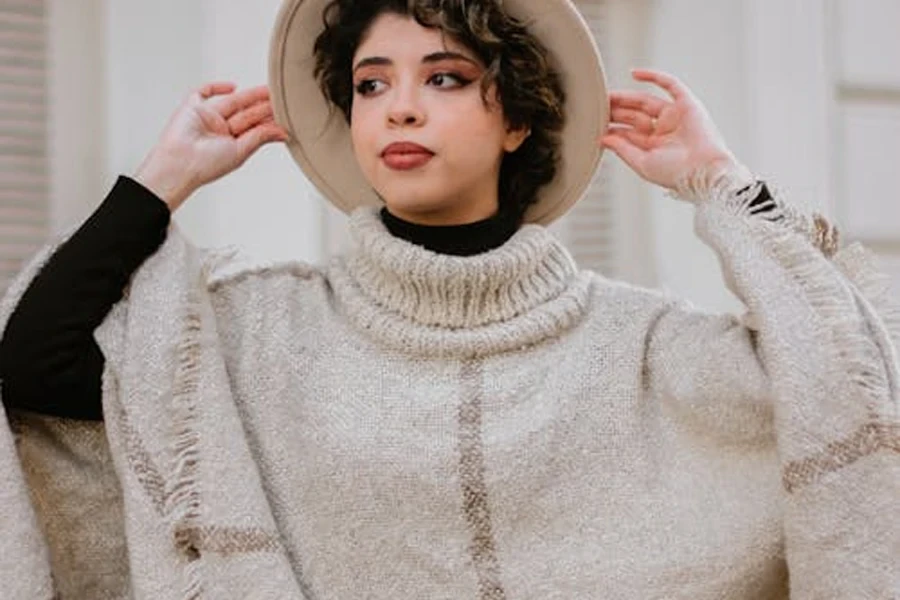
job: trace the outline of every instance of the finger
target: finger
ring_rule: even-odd
[[[639,166],[643,159],[644,151],[637,146],[633,144],[623,134],[609,134],[602,137],[601,141],[604,146],[612,151],[634,170],[639,172]]]
[[[651,140],[651,136],[647,134],[630,128],[620,127],[612,127],[607,131],[607,135],[622,137],[630,143],[645,151],[649,151],[653,148],[653,144]]]
[[[632,72],[633,78],[638,81],[647,82],[655,84],[667,91],[675,101],[683,99],[689,95],[689,91],[685,85],[677,78],[667,73],[648,69],[634,69]]]
[[[654,132],[655,128],[656,119],[641,111],[625,108],[616,108],[611,111],[610,116],[611,122],[615,124],[623,124],[628,125],[641,132],[649,134]]]
[[[239,136],[248,130],[273,116],[272,104],[266,100],[239,112],[232,116],[228,121],[229,128],[231,132],[235,137]]]
[[[663,99],[650,93],[635,91],[615,91],[610,93],[610,100],[611,108],[628,108],[640,110],[652,117],[657,117],[670,103]]]
[[[228,119],[238,112],[242,110],[258,103],[269,99],[269,90],[267,86],[263,85],[236,92],[220,98],[216,98],[211,101],[213,108],[226,119]]]
[[[197,92],[201,99],[207,99],[217,95],[228,94],[232,93],[237,87],[234,82],[210,82],[200,87]]]
[[[286,142],[289,138],[289,134],[281,127],[273,122],[259,125],[247,131],[239,137],[237,139],[239,154],[245,161],[262,146],[269,143],[278,142]]]

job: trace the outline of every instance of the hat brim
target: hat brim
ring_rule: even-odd
[[[285,0],[277,17],[270,48],[269,83],[276,122],[291,134],[287,148],[307,177],[329,201],[347,214],[362,206],[381,206],[381,202],[359,168],[352,147],[349,127],[339,111],[333,110],[322,94],[314,75],[313,45],[324,27],[322,13],[330,0]],[[525,222],[548,224],[562,215],[582,197],[597,169],[603,152],[597,141],[606,129],[609,116],[608,92],[601,56],[589,28],[571,0],[504,0],[504,10],[524,23],[547,48],[554,66],[560,74],[566,94],[565,123],[561,138],[561,158],[555,179],[539,190],[537,202],[525,214]]]

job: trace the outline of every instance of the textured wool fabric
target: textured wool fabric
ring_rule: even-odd
[[[885,283],[863,248],[851,245],[828,259],[789,221],[749,214],[747,200],[726,176],[692,190],[698,233],[719,255],[729,286],[748,306],[744,318],[704,313],[677,299],[579,270],[563,246],[543,227],[526,224],[503,247],[472,257],[442,256],[390,236],[372,208],[351,217],[352,249],[323,269],[299,263],[257,264],[229,252],[200,252],[174,229],[160,251],[145,263],[96,336],[108,360],[104,381],[105,425],[68,423],[33,416],[12,419],[21,453],[13,455],[10,430],[0,430],[0,464],[10,502],[0,507],[3,527],[19,537],[0,540],[0,575],[23,586],[13,598],[50,598],[51,579],[72,598],[93,598],[104,575],[112,597],[147,598],[463,599],[744,599],[893,598],[900,592],[900,407],[895,310]],[[80,491],[79,502],[110,511],[97,521],[40,501],[52,486]],[[9,292],[4,317],[41,262],[39,256]],[[97,427],[104,427],[108,448],[97,447]],[[91,469],[103,471],[94,485],[83,483]],[[73,560],[89,538],[91,552]],[[119,560],[100,561],[118,548]]]

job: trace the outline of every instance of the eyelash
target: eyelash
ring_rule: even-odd
[[[437,72],[430,76],[428,80],[429,82],[438,77],[443,77],[452,79],[456,81],[457,85],[447,88],[440,88],[443,89],[460,89],[465,87],[473,81],[466,78],[457,73],[449,72]],[[355,92],[360,96],[365,97],[370,95],[375,92],[370,91],[366,92],[366,86],[380,81],[376,79],[364,79],[354,86]]]

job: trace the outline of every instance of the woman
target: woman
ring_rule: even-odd
[[[669,97],[622,91],[609,94],[610,125],[586,152],[582,132],[606,121],[600,64],[589,61],[596,96],[573,96],[594,49],[569,0],[287,1],[275,31],[272,87],[238,92],[226,82],[204,85],[179,109],[132,181],[124,177],[94,216],[48,259],[39,257],[10,292],[2,353],[4,404],[13,409],[23,466],[49,549],[56,585],[75,596],[128,588],[135,597],[371,598],[769,598],[888,597],[898,588],[898,413],[896,347],[876,310],[885,302],[858,247],[837,250],[835,232],[820,218],[806,218],[769,194],[730,154],[700,103],[680,81],[660,72],[637,70],[634,79],[658,85]],[[698,232],[720,255],[729,283],[748,306],[748,320],[701,313],[683,302],[577,270],[565,249],[542,227],[576,201],[593,171],[600,147],[610,148],[641,176],[696,204]],[[168,217],[199,187],[237,168],[264,143],[284,142],[329,200],[350,211],[353,248],[328,266],[249,264],[227,253],[201,253],[168,227]],[[122,488],[88,524],[104,531],[92,564],[63,550],[88,535],[54,492],[51,452],[71,456],[93,443],[76,472],[98,465],[104,488]],[[38,550],[33,563],[18,561],[32,592],[49,580],[31,527],[23,538]],[[56,296],[70,285],[79,314],[67,318]],[[312,84],[321,86],[321,104],[296,102]],[[23,411],[92,419],[105,426],[36,416]],[[98,503],[84,480],[67,491]],[[593,103],[595,112],[581,120],[580,107]],[[104,463],[106,439],[115,473]]]

